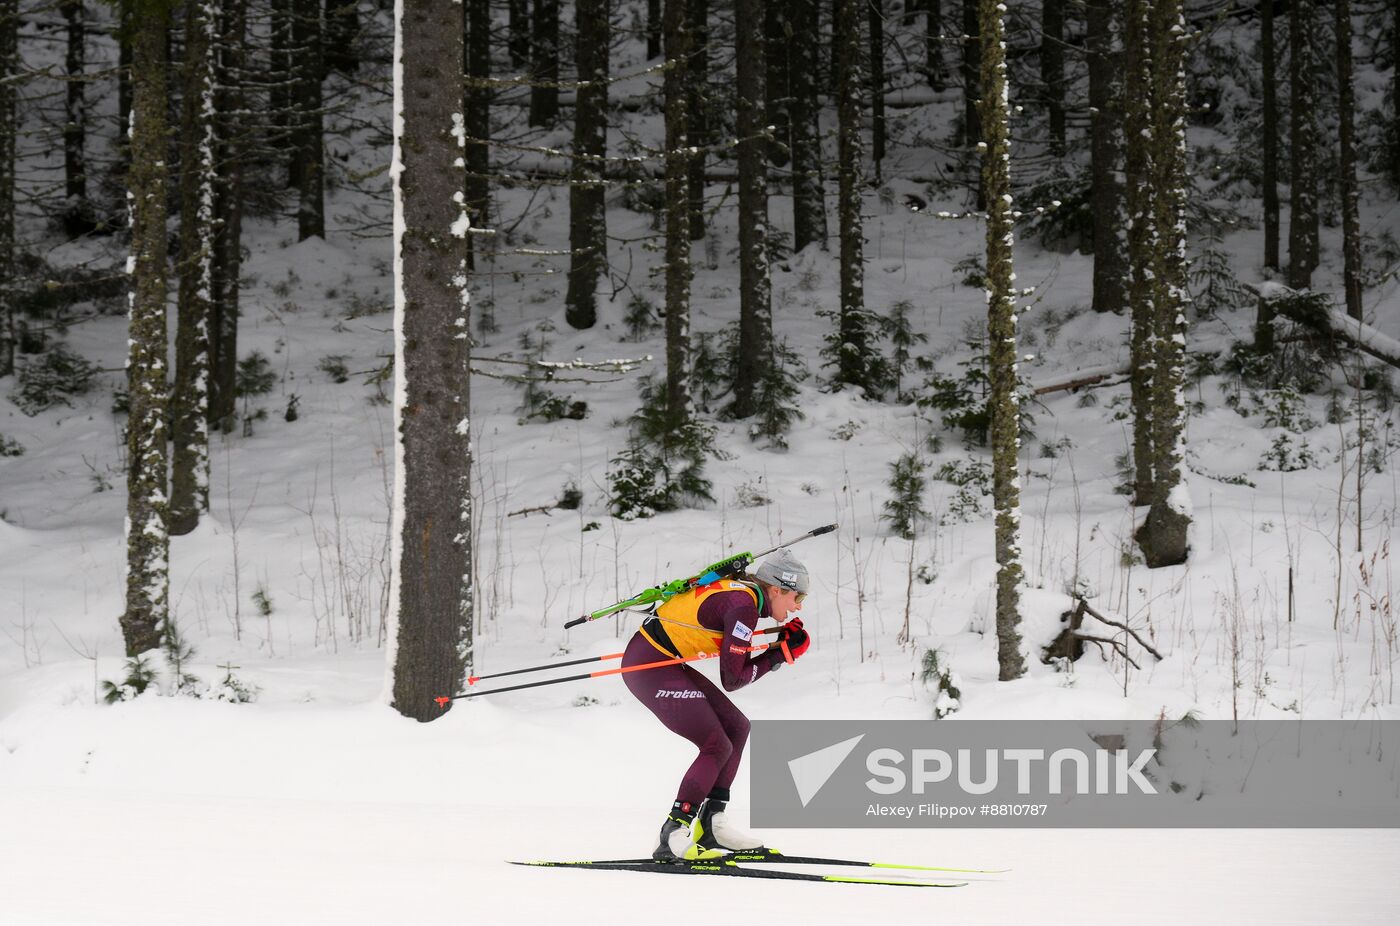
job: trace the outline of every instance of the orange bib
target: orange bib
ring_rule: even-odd
[[[723,630],[710,630],[700,625],[698,612],[702,603],[713,594],[741,590],[747,592],[758,607],[759,595],[752,587],[738,581],[722,580],[675,596],[658,608],[656,616],[643,623],[639,632],[659,651],[669,656],[687,659],[702,655],[716,655],[723,637]],[[670,642],[672,649],[658,641],[658,637]]]

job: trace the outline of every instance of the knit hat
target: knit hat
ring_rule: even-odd
[[[754,574],[756,579],[765,584],[804,594],[808,593],[810,586],[809,576],[806,568],[784,547],[776,551],[764,559]]]

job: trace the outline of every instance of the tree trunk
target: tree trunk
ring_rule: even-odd
[[[298,240],[325,236],[324,175],[323,77],[325,72],[322,49],[321,0],[294,0],[293,41],[297,63],[297,76],[296,185],[298,192]]]
[[[268,142],[269,146],[281,152],[288,152],[286,185],[288,189],[296,188],[299,170],[297,140],[300,99],[297,91],[300,71],[299,57],[293,50],[293,20],[299,13],[297,0],[269,0],[269,78],[271,82],[268,93],[269,118],[272,128]]]
[[[982,152],[982,184],[987,200],[986,238],[988,355],[990,431],[993,461],[993,499],[995,512],[996,594],[996,619],[999,680],[1013,680],[1026,672],[1021,648],[1019,594],[1023,573],[1020,561],[1018,464],[1020,419],[1016,375],[1016,305],[1013,263],[1014,232],[1012,210],[1004,30],[1000,0],[981,0],[979,8],[979,32],[981,44],[981,124],[985,146]]]
[[[869,66],[868,71],[872,126],[871,133],[871,155],[873,171],[873,184],[878,187],[881,183],[881,165],[885,156],[886,140],[886,125],[884,99],[885,78],[884,61],[884,13],[882,0],[867,0],[867,13],[869,33]]]
[[[209,511],[209,454],[208,450],[209,382],[209,350],[208,325],[211,303],[215,172],[215,66],[214,19],[217,10],[214,0],[198,0],[187,7],[181,130],[182,152],[179,285],[175,378],[171,399],[172,469],[169,527],[171,535],[185,535],[195,528],[201,515]]]
[[[983,139],[979,110],[981,64],[982,48],[978,31],[978,0],[962,0],[963,10],[962,70],[964,102],[964,124],[963,143],[972,164],[980,164],[980,159],[976,157],[977,146]],[[979,169],[976,176],[976,207],[979,212],[985,209],[985,192],[981,184],[981,173]]]
[[[559,42],[559,0],[533,0],[532,41],[531,45],[533,82],[530,91],[529,124],[533,126],[552,126],[558,118]]]
[[[215,239],[211,317],[208,329],[210,344],[210,423],[227,433],[233,429],[236,397],[237,339],[240,306],[241,244],[244,151],[246,144],[242,137],[246,118],[242,77],[246,56],[247,0],[222,0],[220,31],[217,42],[221,54],[216,101],[216,135],[220,144],[215,156],[219,179],[215,192]]]
[[[736,46],[736,129],[739,140],[738,149],[739,190],[738,197],[740,295],[739,358],[730,413],[737,418],[746,418],[757,412],[756,395],[762,367],[772,363],[771,302],[768,243],[768,205],[765,144],[760,135],[765,121],[765,80],[770,71],[766,66],[763,32],[764,0],[736,0],[735,12]]]
[[[1093,235],[1093,284],[1092,307],[1097,312],[1121,313],[1127,302],[1125,280],[1128,270],[1124,245],[1123,187],[1122,176],[1123,141],[1121,116],[1122,56],[1118,45],[1119,25],[1118,4],[1113,0],[1090,0],[1087,9],[1089,98],[1090,110]]]
[[[491,73],[491,0],[466,0],[466,72],[470,80],[466,88],[464,105],[467,140],[465,152],[466,177],[465,194],[467,209],[472,228],[485,229],[489,227],[490,172],[489,141],[491,136],[490,113],[492,90],[487,83]],[[486,246],[484,237],[469,234],[467,240],[469,269],[475,269],[478,251]]]
[[[871,345],[864,299],[863,219],[861,209],[862,170],[861,103],[865,90],[862,56],[862,25],[864,0],[841,0],[835,33],[840,45],[839,73],[841,80],[837,90],[840,266],[839,352],[836,381],[873,391],[869,366]]]
[[[978,0],[962,0],[961,76],[963,81],[964,111],[963,145],[971,150],[982,140],[978,108],[981,48],[978,32]]]
[[[607,231],[602,159],[606,154],[608,50],[611,42],[608,0],[578,0],[576,18],[576,58],[579,80],[590,84],[578,88],[575,107],[574,150],[569,191],[570,211],[570,266],[566,299],[566,320],[575,329],[591,328],[597,322],[596,293],[599,277],[607,268]]]
[[[787,143],[791,132],[789,112],[791,89],[789,48],[797,38],[791,20],[794,4],[791,0],[766,0],[763,6],[764,20],[761,25],[763,30],[766,87],[764,91],[767,124],[774,127],[773,140],[767,146],[768,159],[776,166],[785,166],[789,163],[790,151]]]
[[[1054,151],[1058,154],[1064,151],[1066,140],[1065,108],[1064,103],[1065,63],[1064,52],[1065,0],[1042,0],[1042,33],[1040,47],[1041,78],[1048,116],[1050,134]]]
[[[653,60],[662,54],[662,0],[646,0],[646,22],[647,60]]]
[[[392,706],[403,715],[428,722],[444,712],[434,698],[456,694],[472,664],[472,521],[469,363],[470,345],[466,267],[466,220],[460,138],[461,72],[463,65],[463,5],[455,0],[400,0],[395,68],[395,161],[400,167],[395,178],[396,209],[403,218],[396,231],[396,371],[402,403],[396,403],[398,488],[395,504],[394,570],[390,609],[395,624],[390,635]]]
[[[1311,34],[1315,27],[1313,0],[1295,0],[1290,13],[1290,106],[1291,112],[1289,254],[1288,285],[1296,290],[1310,288],[1312,274],[1318,264],[1318,216],[1316,167],[1315,82]]]
[[[943,31],[942,0],[922,0],[922,5],[925,15],[925,76],[931,89],[941,93],[946,87],[947,74],[943,59]]]
[[[132,282],[128,298],[129,314],[127,374],[129,413],[126,431],[128,470],[126,604],[120,622],[128,657],[159,647],[167,619],[169,579],[166,492],[167,481],[166,282],[166,110],[165,65],[169,14],[163,3],[151,3],[133,17],[131,82],[133,86],[130,170],[128,176],[128,200],[131,211]]]
[[[1179,565],[1187,559],[1191,506],[1185,478],[1184,441],[1186,412],[1184,395],[1187,315],[1189,308],[1186,211],[1188,193],[1186,125],[1185,47],[1190,40],[1180,0],[1153,0],[1151,13],[1154,75],[1152,118],[1153,175],[1156,255],[1153,263],[1155,360],[1152,388],[1153,481],[1149,513],[1137,538],[1148,568]]]
[[[1280,214],[1278,188],[1278,115],[1275,37],[1273,0],[1265,0],[1261,3],[1262,109],[1262,126],[1263,136],[1261,140],[1263,217],[1264,225],[1264,267],[1276,270],[1281,267],[1279,234]]]
[[[327,70],[334,70],[347,74],[354,74],[360,66],[356,42],[360,29],[358,0],[325,0],[324,35],[324,64]]]
[[[117,146],[119,160],[129,158],[128,139],[133,94],[131,74],[132,60],[132,16],[128,3],[120,2],[116,15],[119,25],[115,36],[118,46],[118,120],[120,141]]]
[[[65,74],[70,78],[66,86],[65,115],[63,132],[65,187],[66,198],[63,219],[66,234],[70,239],[91,232],[96,226],[92,205],[88,200],[85,148],[86,132],[86,101],[84,80],[86,32],[83,0],[63,0],[60,8],[66,22],[66,47]]]
[[[1354,71],[1351,46],[1352,34],[1350,0],[1334,0],[1337,53],[1337,70],[1339,89],[1339,130],[1343,239],[1344,289],[1348,315],[1359,321],[1362,317],[1362,246],[1358,204],[1359,194],[1357,178],[1354,127]],[[1400,48],[1395,51],[1400,58]]]
[[[818,54],[817,0],[788,0],[791,4],[791,20],[794,37],[788,48],[790,59],[793,224],[794,228],[793,250],[797,253],[810,244],[817,243],[826,250],[828,233],[821,168],[821,145],[818,129],[818,115],[821,108],[815,71]]]
[[[1154,334],[1154,292],[1150,273],[1156,251],[1154,213],[1152,148],[1149,143],[1152,106],[1152,62],[1149,44],[1148,0],[1127,0],[1124,9],[1124,76],[1123,111],[1125,146],[1126,205],[1127,211],[1128,297],[1132,322],[1131,347],[1132,368],[1130,391],[1133,410],[1133,495],[1135,505],[1149,504],[1154,480],[1152,428],[1153,410],[1151,403],[1155,367]]]
[[[690,284],[691,280],[689,219],[691,214],[689,188],[690,158],[685,148],[692,143],[688,136],[687,114],[691,98],[687,85],[690,78],[683,64],[690,51],[690,20],[685,0],[666,0],[664,14],[665,58],[676,64],[665,71],[663,87],[665,111],[665,257],[666,404],[671,421],[677,425],[688,419],[690,414],[689,369]]]
[[[687,0],[690,22],[687,84],[690,94],[687,128],[688,144],[701,150],[689,158],[689,188],[690,204],[689,233],[692,240],[702,239],[706,232],[704,206],[706,153],[704,147],[711,143],[708,109],[710,104],[707,82],[709,57],[706,47],[709,37],[708,22],[709,0]]]
[[[18,19],[18,0],[0,0],[0,300],[3,304],[5,316],[0,321],[0,377],[11,375],[15,372],[18,320],[14,297],[15,241],[16,144],[18,129],[16,123],[16,92],[19,75],[19,63],[17,53]]]
[[[508,40],[507,45],[511,66],[517,70],[530,63],[531,49],[530,0],[508,0]]]

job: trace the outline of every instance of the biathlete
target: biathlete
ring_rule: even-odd
[[[751,580],[721,580],[672,597],[644,622],[625,648],[623,667],[679,658],[718,654],[722,687],[732,693],[806,653],[811,639],[793,612],[799,611],[810,587],[807,569],[789,552],[782,548],[763,560]],[[761,846],[763,842],[728,822],[725,810],[750,729],[749,720],[709,679],[688,664],[678,664],[623,674],[627,687],[668,729],[695,744],[699,753],[682,778],[675,801],[662,825],[654,859],[701,859]],[[753,654],[755,629],[763,616],[780,622],[779,638],[766,650]]]

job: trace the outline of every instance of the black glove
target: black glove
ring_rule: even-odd
[[[780,636],[770,652],[770,671],[789,661],[794,661],[806,652],[810,645],[810,636],[804,629],[800,618],[792,618],[780,628]],[[786,643],[786,654],[783,650]]]

